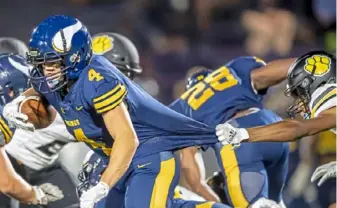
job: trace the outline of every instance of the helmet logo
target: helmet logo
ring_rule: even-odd
[[[73,37],[82,27],[82,23],[79,21],[77,21],[77,23],[73,25],[68,26],[61,30],[56,33],[52,40],[52,45],[55,51],[62,53],[68,52],[71,48],[71,45]]]
[[[29,72],[29,68],[26,66],[25,66],[11,58],[10,56],[8,59],[9,63],[17,69],[21,71],[23,73],[28,76]]]
[[[200,81],[204,79],[204,75],[199,75],[197,78],[198,81]]]
[[[306,71],[309,73],[314,75],[315,76],[322,76],[329,72],[330,70],[331,60],[329,57],[322,55],[314,55],[306,59],[306,63],[304,67],[305,71]]]
[[[103,35],[101,36],[97,36],[93,39],[92,44],[93,53],[97,55],[101,55],[109,51],[113,48],[114,44],[114,39],[111,37],[107,35]]]

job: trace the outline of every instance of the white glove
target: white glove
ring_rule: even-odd
[[[281,208],[281,206],[279,205],[274,201],[264,198],[260,198],[260,199],[255,202],[255,203],[250,206],[250,208]]]
[[[249,137],[247,130],[243,128],[236,128],[232,126],[232,125],[228,123],[223,123],[225,124],[220,124],[216,126],[216,135],[218,136],[218,140],[224,145],[232,144],[233,145],[233,149],[235,149],[239,147],[241,142],[244,140],[248,139]]]
[[[64,196],[62,191],[56,186],[50,183],[45,183],[43,184],[38,186],[34,186],[33,189],[35,192],[36,200],[38,201],[34,204],[46,205],[51,202],[53,202],[62,199]]]
[[[324,182],[330,178],[336,177],[336,161],[332,162],[331,162],[318,167],[313,174],[311,178],[311,182],[313,182],[320,178],[321,178],[318,183],[318,186],[321,186]]]
[[[34,127],[32,123],[28,123],[28,116],[24,114],[19,112],[19,106],[22,101],[26,99],[27,98],[23,95],[20,95],[11,102],[7,104],[3,107],[3,114],[4,118],[8,121],[9,124],[21,129],[30,131],[34,131],[35,128]]]
[[[80,200],[80,208],[94,208],[95,203],[99,202],[102,199],[108,195],[110,188],[107,184],[103,182],[99,182],[97,185],[82,193]]]

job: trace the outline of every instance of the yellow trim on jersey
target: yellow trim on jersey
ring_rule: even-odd
[[[121,98],[125,92],[126,90],[125,86],[122,86],[120,90],[119,90],[113,95],[109,97],[104,100],[99,102],[95,102],[94,107],[96,108],[94,109],[99,109],[103,107],[105,107],[115,102]]]
[[[336,154],[336,137],[335,133],[334,133],[329,130],[328,131],[320,132],[318,135],[317,141],[315,145],[315,149],[317,154],[321,156],[326,155],[332,154]]]
[[[207,202],[200,204],[196,205],[196,208],[212,208],[212,207],[215,202]]]
[[[314,118],[315,116],[315,114],[318,109],[321,105],[321,104],[333,96],[337,93],[337,89],[334,89],[327,94],[312,108],[311,113],[311,118]]]
[[[97,113],[102,113],[112,109],[119,105],[123,100],[125,96],[127,91],[125,86],[119,86],[117,87],[103,95],[98,98],[99,102],[95,102],[95,98],[94,101],[94,108],[96,109]]]
[[[112,104],[100,109],[96,110],[97,113],[103,113],[113,109],[118,106],[122,101],[123,103],[124,98],[126,95],[126,90],[123,95],[118,99],[120,100],[117,100]]]
[[[241,187],[240,172],[235,152],[232,148],[232,145],[226,145],[221,148],[220,154],[222,162],[223,167],[225,172],[228,190],[231,201],[234,207],[246,207],[250,204],[249,203],[245,197],[245,196]]]
[[[106,98],[122,88],[122,87],[119,83],[117,86],[110,91],[100,96],[93,99],[94,104],[95,103],[105,99]]]
[[[9,143],[10,139],[9,135],[7,133],[4,129],[3,126],[0,125],[0,130],[4,136],[5,142],[5,144]]]
[[[152,193],[150,204],[150,208],[166,208],[166,205],[170,187],[174,177],[175,173],[175,158],[171,158],[171,159],[164,161],[162,161],[160,167],[160,171],[155,180]]]
[[[4,134],[6,143],[9,143],[13,135],[12,131],[10,129],[4,121],[4,120],[0,118],[0,129],[3,133]]]

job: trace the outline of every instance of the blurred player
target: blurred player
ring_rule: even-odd
[[[292,59],[282,60],[273,62],[267,66],[261,59],[253,57],[240,57],[231,61],[225,65],[214,71],[206,69],[197,72],[190,77],[186,87],[187,91],[177,100],[169,106],[174,110],[210,126],[215,126],[224,122],[229,122],[236,126],[243,127],[251,127],[265,125],[276,122],[282,119],[272,112],[263,108],[262,99],[267,90],[266,83],[263,82],[263,77],[260,71],[271,70],[277,70],[277,68],[287,68],[291,63]],[[220,167],[225,178],[225,190],[231,204],[235,207],[247,207],[252,204],[260,198],[268,198],[281,203],[282,201],[282,191],[287,172],[288,148],[288,144],[278,143],[251,144],[245,145],[234,151],[228,146],[223,146],[220,142],[213,147]],[[181,151],[182,157],[188,157],[181,161],[182,164],[186,163],[186,166],[190,166],[189,172],[186,177],[189,177],[190,184],[196,183],[200,183],[194,175],[198,173],[198,168],[190,165],[194,163],[193,150],[191,147]]]
[[[265,74],[264,80],[275,80],[275,77],[282,79],[287,78],[288,83],[286,91],[286,96],[292,96],[295,100],[294,104],[288,110],[292,117],[300,112],[303,116],[305,120],[299,120],[291,119],[282,121],[271,125],[254,128],[236,128],[229,124],[222,124],[217,127],[217,133],[230,144],[238,145],[243,141],[260,142],[264,141],[277,142],[281,142],[292,141],[310,135],[314,135],[329,129],[333,132],[336,133],[336,77],[336,61],[335,57],[322,51],[314,51],[306,54],[297,59],[288,70],[287,77],[285,74],[286,68],[276,74]],[[322,177],[320,184],[329,178],[336,176],[336,162],[332,162],[318,168],[313,175],[312,181]]]
[[[173,190],[178,183],[179,162],[175,159],[173,151],[190,146],[198,146],[214,144],[219,141],[215,134],[215,129],[173,111],[155,100],[124,75],[103,56],[92,55],[91,37],[86,28],[79,20],[68,16],[56,15],[47,18],[35,28],[30,39],[28,59],[34,67],[31,71],[31,77],[34,88],[29,90],[4,107],[5,117],[14,125],[21,128],[33,130],[33,125],[25,120],[24,115],[17,111],[19,102],[23,97],[33,95],[42,96],[59,112],[66,124],[69,132],[79,141],[84,142],[109,162],[98,184],[82,194],[80,201],[82,208],[93,207],[95,203],[107,196],[112,187],[120,193],[125,193],[126,202],[125,207],[170,207],[173,199]],[[102,42],[103,51],[114,47],[113,39],[108,42]]]
[[[49,203],[63,198],[62,192],[55,186],[49,183],[45,183],[39,186],[35,186],[33,187],[23,180],[15,171],[5,150],[4,145],[9,142],[13,134],[14,129],[0,116],[0,191],[5,194],[18,200],[24,203],[35,204],[41,204],[46,205]],[[28,88],[28,66],[23,58],[17,55],[0,54],[0,88],[1,86],[0,95],[0,102],[1,104],[0,109],[2,113],[2,106],[17,96],[22,92]],[[1,200],[1,204],[5,201]]]
[[[0,54],[7,53],[12,53],[20,55],[21,57],[25,57],[28,51],[28,48],[24,42],[15,38],[11,37],[1,37],[0,40]]]

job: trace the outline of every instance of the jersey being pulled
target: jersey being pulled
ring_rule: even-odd
[[[188,90],[178,99],[168,106],[175,111],[214,127],[219,124],[227,121],[234,116],[237,112],[251,108],[263,108],[262,101],[263,95],[265,94],[266,90],[258,92],[252,86],[251,75],[252,70],[266,65],[263,61],[255,57],[249,56],[240,57],[233,60],[213,72],[201,81]]]
[[[62,98],[59,92],[55,92],[43,94],[50,104],[55,107],[62,117],[66,124],[69,132],[79,141],[84,142],[97,153],[103,156],[110,156],[111,149],[114,140],[108,131],[103,120],[102,114],[114,109],[123,102],[126,103],[130,117],[140,143],[136,153],[135,157],[140,157],[164,151],[180,149],[189,146],[199,146],[213,144],[219,141],[215,134],[215,129],[194,120],[172,110],[157,101],[124,75],[103,56],[93,56],[90,63],[81,73],[79,78],[70,89],[66,96]],[[119,125],[117,122],[112,125]]]

